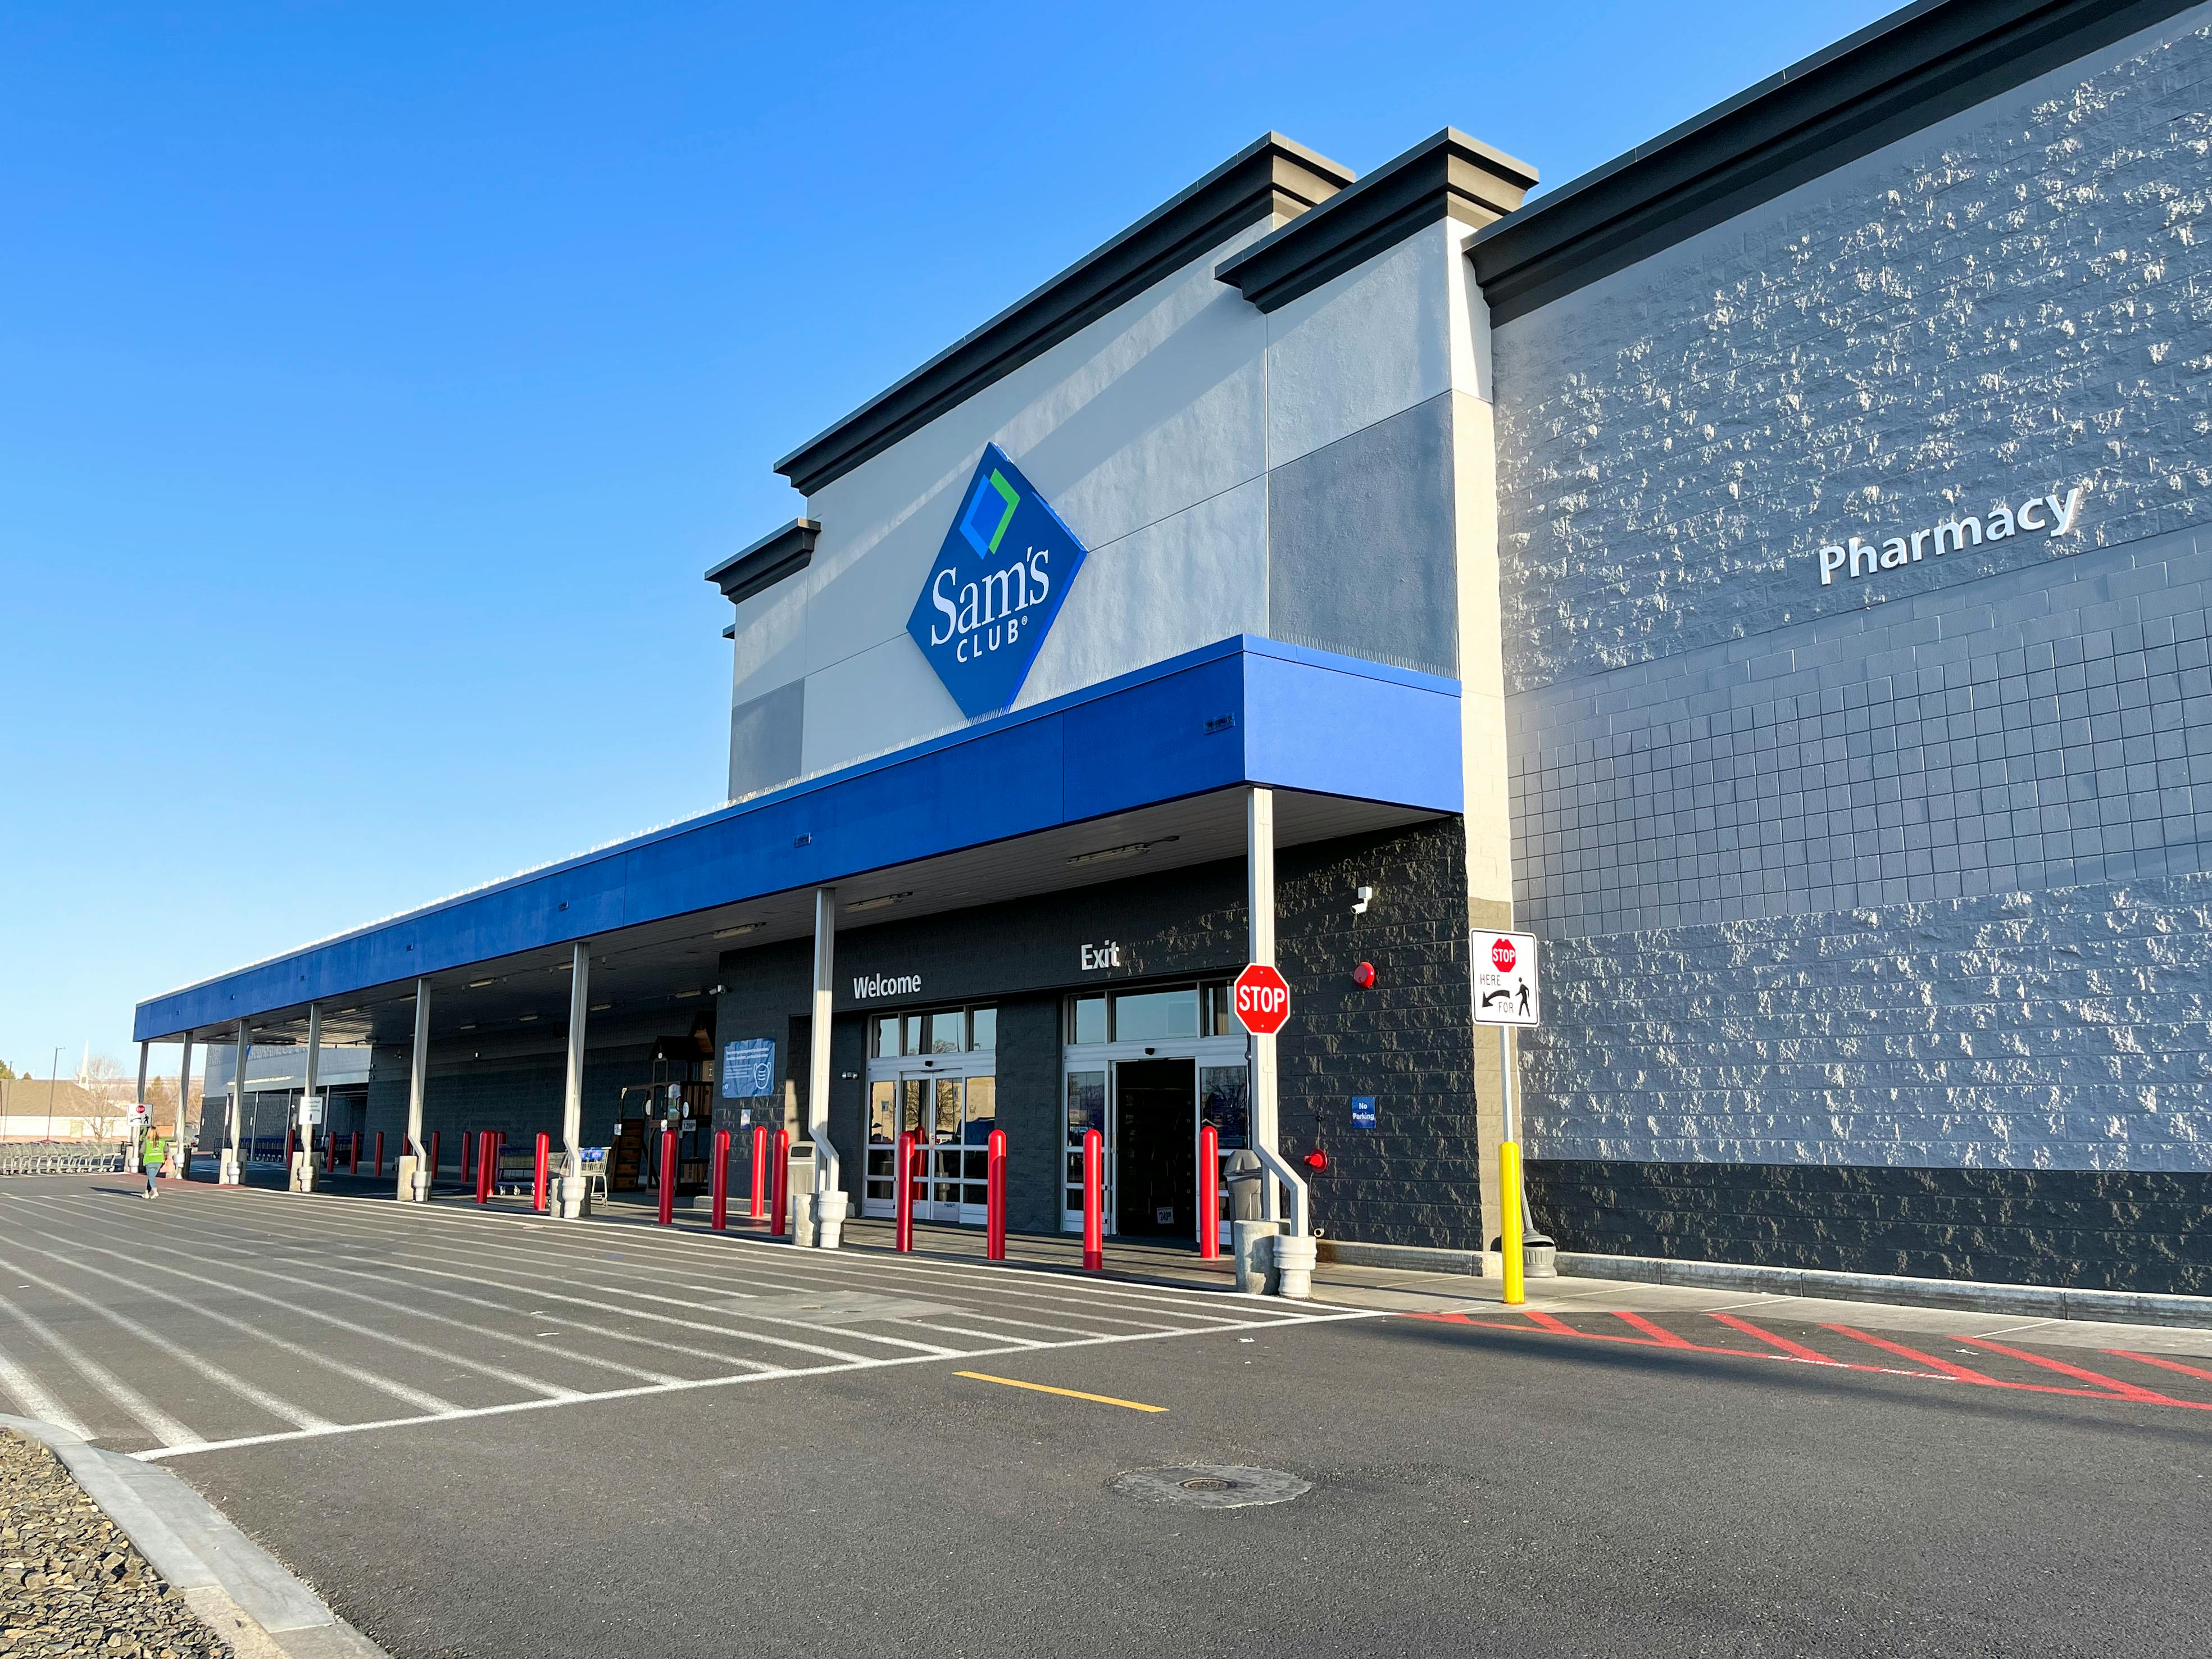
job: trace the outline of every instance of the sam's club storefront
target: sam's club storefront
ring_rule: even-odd
[[[1449,127],[1364,176],[1267,134],[777,463],[804,509],[707,574],[732,607],[727,805],[709,814],[141,1004],[143,1040],[372,1046],[366,1121],[409,1140],[416,1192],[429,1133],[548,1131],[562,1149],[622,1142],[672,1085],[703,1127],[786,1127],[815,1152],[810,1238],[889,1213],[897,1136],[922,1146],[926,1220],[978,1223],[988,1136],[1006,1132],[1012,1226],[1047,1233],[1076,1225],[1082,1135],[1103,1133],[1110,1231],[1167,1242],[1194,1235],[1201,1130],[1264,1159],[1270,1211],[1328,1250],[1384,1245],[1473,1267],[1502,1227],[1498,1143],[1510,1066],[1534,1218],[1568,1253],[2212,1293],[2212,700],[2200,527],[2212,514],[2200,363],[2212,355],[2200,134],[2212,6],[1948,0],[1908,8],[1585,177],[1533,198],[1534,168]],[[1511,928],[1540,941],[1544,1022],[1504,1048],[1479,1023],[1469,940]],[[1294,1003],[1279,1037],[1246,1034],[1224,988],[1248,962],[1279,966]]]

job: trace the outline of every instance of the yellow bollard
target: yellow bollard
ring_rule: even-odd
[[[1506,1140],[1499,1144],[1501,1226],[1500,1237],[1504,1285],[1503,1302],[1510,1306],[1524,1303],[1524,1254],[1522,1242],[1521,1202],[1522,1183],[1521,1150],[1516,1141]]]

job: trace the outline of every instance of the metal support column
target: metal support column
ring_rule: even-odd
[[[811,1226],[802,1221],[796,1236],[803,1241],[832,1249],[839,1248],[848,1200],[842,1187],[841,1163],[829,1132],[836,889],[825,886],[816,890],[814,969],[810,1031],[809,1083],[807,1112],[808,1133],[815,1149]]]
[[[571,991],[562,1121],[563,1171],[557,1183],[556,1214],[565,1218],[579,1218],[589,1213],[588,1185],[582,1172],[580,1124],[589,1000],[590,957],[588,941],[577,941],[573,947]]]
[[[240,1128],[244,1112],[247,1072],[251,1047],[251,1029],[247,1021],[240,1020],[236,1045],[236,1064],[229,1099],[226,1141],[219,1177],[220,1184],[234,1185],[242,1184],[242,1171],[240,1156]]]
[[[430,994],[427,978],[416,979],[415,1022],[410,1066],[407,1142],[412,1162],[403,1160],[404,1176],[398,1195],[404,1201],[427,1202],[430,1194],[430,1173],[423,1158],[423,1119],[427,1079]]]
[[[188,1032],[182,1040],[182,1052],[174,1128],[169,1141],[169,1170],[173,1175],[184,1172],[188,1149],[185,1139],[193,1046],[193,1038]]]
[[[319,1005],[311,1002],[308,1013],[308,1032],[304,1085],[299,1113],[297,1142],[289,1173],[290,1189],[299,1192],[313,1191],[315,1126],[310,1120],[311,1111],[319,1100],[320,1024]]]
[[[1277,1036],[1249,1035],[1249,1101],[1254,1149],[1274,1179],[1263,1184],[1266,1219],[1281,1218],[1285,1195],[1290,1211],[1288,1233],[1301,1237],[1307,1233],[1307,1183],[1281,1158],[1279,1141]],[[1274,823],[1273,790],[1254,787],[1248,793],[1248,907],[1249,920],[1249,962],[1276,966]]]
[[[140,1149],[143,1144],[144,1126],[150,1124],[150,1112],[146,1102],[149,1061],[150,1043],[143,1040],[139,1044],[139,1060],[137,1087],[134,1101],[137,1109],[134,1116],[134,1128],[126,1153],[126,1172],[137,1173],[141,1169]]]

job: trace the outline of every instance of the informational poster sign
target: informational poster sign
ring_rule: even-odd
[[[760,1098],[772,1095],[775,1088],[775,1043],[772,1039],[732,1040],[724,1044],[720,1077],[720,1096],[726,1099]]]
[[[303,1096],[300,1101],[298,1120],[301,1126],[311,1127],[320,1126],[324,1121],[325,1100],[321,1096]]]
[[[1534,1028],[1542,1023],[1538,941],[1534,934],[1478,930],[1470,934],[1475,1021],[1486,1025]]]

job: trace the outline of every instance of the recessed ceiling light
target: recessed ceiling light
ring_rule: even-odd
[[[536,1012],[522,1014],[520,1018],[520,1023],[529,1023],[536,1021],[539,1017]]]
[[[1080,854],[1070,857],[1065,861],[1072,867],[1102,862],[1119,860],[1142,855],[1156,846],[1164,845],[1180,840],[1178,836],[1168,836],[1149,842],[1137,842]]]
[[[459,1029],[463,1031],[469,1031],[477,1029],[476,1023],[468,1023],[461,1025]]]
[[[590,1012],[605,1012],[610,1010],[615,1006],[611,1002],[590,1005]]]
[[[468,981],[466,988],[473,989],[488,988],[496,982],[491,978],[484,978]]]
[[[847,913],[858,913],[889,908],[912,896],[912,891],[908,891],[878,896],[847,903],[843,908]]]
[[[684,999],[695,998],[702,994],[701,991],[696,988],[676,991],[673,994],[675,998],[680,1000]]]
[[[738,937],[760,929],[765,924],[757,921],[749,921],[715,930],[709,937],[719,939]]]

